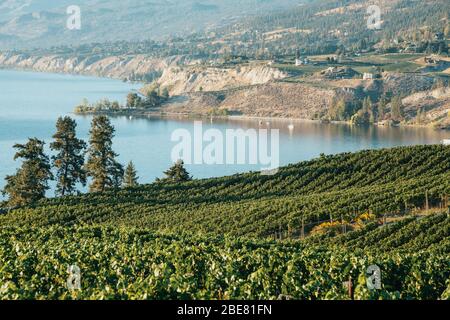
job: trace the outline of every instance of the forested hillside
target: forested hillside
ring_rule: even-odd
[[[18,31],[19,22],[2,27],[0,21],[0,44],[3,37],[9,44],[2,47],[10,49],[24,49],[33,55],[59,54],[65,57],[83,57],[87,55],[95,59],[126,54],[143,54],[153,57],[165,57],[177,55],[186,55],[210,59],[229,55],[245,57],[270,57],[280,55],[295,55],[297,50],[309,55],[325,53],[329,54],[343,48],[358,50],[368,49],[372,45],[379,44],[387,49],[403,41],[422,42],[425,50],[437,31],[448,35],[450,30],[448,16],[450,5],[446,0],[367,0],[273,1],[239,1],[239,6],[234,6],[233,2],[225,1],[212,10],[203,10],[188,1],[174,10],[175,4],[158,6],[161,15],[177,16],[182,12],[182,18],[171,20],[160,34],[156,30],[161,27],[157,20],[147,19],[139,25],[139,20],[145,17],[145,12],[154,8],[140,3],[134,8],[124,9],[115,5],[113,10],[95,9],[95,5],[86,10],[83,17],[84,29],[70,33],[62,27],[60,32],[50,33],[47,24],[52,23],[50,18],[34,19],[31,13],[26,14],[27,18],[21,19],[27,23]],[[370,5],[377,5],[381,11],[381,28],[374,30],[368,27],[369,15],[366,11]],[[21,44],[20,40],[10,41],[17,34],[26,33],[27,28],[44,29],[41,37]],[[199,23],[199,27],[191,28],[186,26],[199,21],[215,21],[209,24]],[[121,8],[121,19],[112,19],[110,15]],[[59,25],[64,25],[64,15],[58,13]],[[49,42],[59,42],[58,46],[39,44]],[[213,20],[218,16],[225,16],[225,20]],[[110,28],[115,33],[105,32],[105,28]],[[154,19],[157,13],[152,11],[151,15]],[[131,19],[137,13],[139,18]],[[32,50],[28,47],[34,43]]]
[[[122,0],[118,1],[84,0],[75,1],[63,0],[56,1],[32,0],[18,0],[12,1],[0,0],[0,45],[13,48],[24,47],[48,47],[56,45],[76,45],[81,43],[102,42],[120,40],[130,40],[135,41],[153,39],[161,40],[171,36],[185,36],[195,32],[201,32],[208,29],[229,24],[240,19],[254,15],[261,11],[268,12],[294,6],[303,1],[295,0],[190,0],[155,0],[151,1],[141,0]],[[67,14],[67,9],[73,5],[79,6],[81,15],[81,30],[70,30],[65,26],[71,15]]]
[[[443,0],[375,0],[371,1],[353,0],[338,1],[328,0],[326,1],[316,1],[310,4],[282,12],[267,14],[223,28],[218,34],[223,36],[224,41],[229,45],[230,53],[252,56],[255,52],[261,56],[294,55],[299,48],[302,53],[309,55],[316,54],[330,54],[341,48],[364,50],[375,44],[381,43],[386,49],[404,40],[425,42],[433,40],[435,32],[449,32],[448,21],[448,14],[450,10],[450,2]],[[371,4],[379,7],[380,11],[381,24],[379,29],[368,28],[369,15],[367,10]]]

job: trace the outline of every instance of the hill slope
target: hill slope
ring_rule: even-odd
[[[343,282],[352,279],[355,299],[450,299],[450,259],[450,218],[442,214],[414,221],[412,219],[373,231],[371,224],[360,231],[333,238],[322,244],[258,242],[237,239],[180,237],[155,235],[147,230],[107,227],[0,228],[0,299],[221,299],[350,299]],[[381,290],[371,291],[366,288],[366,269],[375,263],[381,270]],[[67,268],[75,264],[81,271],[81,291],[67,291]]]
[[[427,192],[430,205],[437,205],[450,191],[450,148],[443,146],[417,146],[328,156],[282,168],[276,176],[261,176],[258,172],[221,178],[200,180],[179,184],[153,184],[129,190],[112,191],[102,194],[91,194],[43,201],[35,207],[16,210],[0,218],[0,225],[42,226],[90,223],[118,226],[128,226],[144,227],[150,230],[181,233],[186,231],[190,233],[255,237],[270,237],[277,231],[300,228],[302,219],[306,223],[329,219],[352,218],[369,210],[376,214],[399,213],[417,207],[424,207]]]
[[[298,221],[302,216],[307,221],[341,214],[347,218],[372,208],[375,214],[404,211],[405,204],[409,207],[423,205],[425,191],[431,205],[437,204],[441,196],[450,192],[450,148],[442,146],[420,146],[329,156],[283,168],[278,175],[272,177],[250,174],[196,181],[175,185],[154,184],[133,189],[43,201],[36,206],[13,211],[0,217],[0,299],[329,299],[450,299],[450,219],[445,212],[418,217],[413,216],[383,225],[376,221],[362,223],[356,231],[334,236],[330,233],[310,236],[306,240],[277,242],[247,238],[267,236],[275,228]],[[68,265],[79,267],[81,274],[81,291],[67,290]],[[367,267],[377,265],[381,271],[381,286],[379,290],[369,290],[367,286]],[[351,298],[342,283],[350,279],[354,289]],[[238,239],[232,235],[246,235]]]
[[[248,0],[223,0],[219,1],[207,0],[155,0],[151,1],[141,0],[111,1],[93,0],[71,1],[65,0],[59,1],[26,0],[8,1],[0,1],[0,45],[14,47],[28,46],[48,46],[66,44],[73,45],[81,43],[113,41],[118,40],[138,40],[161,39],[174,35],[185,35],[198,31],[226,25],[241,18],[250,16],[262,11],[268,12],[296,5],[302,1],[294,0],[266,0],[262,1]],[[81,10],[81,31],[72,31],[65,28],[69,15],[66,14],[67,7],[74,4],[79,6]]]

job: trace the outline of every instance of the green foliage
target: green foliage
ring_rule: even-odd
[[[427,190],[431,206],[436,206],[441,200],[442,195],[450,194],[450,147],[435,145],[397,148],[327,156],[283,168],[275,176],[263,176],[258,173],[251,173],[219,178],[196,180],[179,183],[168,181],[126,189],[43,201],[31,208],[17,210],[0,218],[0,223],[41,226],[57,223],[56,216],[66,224],[95,223],[117,226],[138,226],[161,232],[180,232],[186,229],[195,234],[205,234],[260,237],[269,237],[279,230],[287,231],[289,226],[295,230],[300,230],[302,220],[307,224],[342,216],[348,222],[358,214],[370,211],[377,215],[386,213],[401,214],[408,208],[423,207]]]
[[[383,121],[385,116],[385,112],[387,105],[387,99],[385,95],[383,95],[378,103],[377,111],[378,121]]]
[[[161,97],[164,99],[168,99],[170,97],[169,92],[167,88],[164,88],[162,92]]]
[[[193,180],[192,179],[192,178],[187,171],[184,166],[184,162],[181,160],[179,160],[170,168],[166,171],[164,173],[166,177],[161,181],[176,183],[179,182],[184,182]]]
[[[221,117],[228,116],[230,113],[228,109],[224,109],[212,108],[208,111],[208,115],[215,117]]]
[[[29,140],[26,144],[17,144],[13,147],[18,150],[14,157],[14,161],[20,158],[24,159],[21,168],[18,169],[15,175],[5,177],[7,182],[3,192],[4,195],[8,195],[8,205],[12,207],[28,205],[32,204],[39,200],[44,198],[46,192],[49,188],[48,181],[53,178],[50,168],[49,158],[44,152],[44,142],[34,138]]]
[[[353,124],[361,125],[373,123],[375,122],[375,114],[374,107],[370,98],[371,97],[366,97],[363,102],[363,104],[362,109],[358,111],[355,115],[353,115],[351,119]]]
[[[399,121],[403,120],[403,108],[402,99],[400,96],[396,96],[392,99],[391,106],[391,116],[394,121]]]
[[[139,183],[138,182],[139,177],[137,176],[137,172],[135,167],[132,161],[130,161],[125,170],[123,182],[123,186],[126,188],[134,187],[138,186]]]
[[[79,105],[73,111],[77,114],[109,114],[126,113],[130,111],[130,109],[136,109],[141,110],[145,109],[158,108],[165,102],[169,99],[169,93],[167,89],[164,89],[161,96],[154,88],[143,98],[137,93],[130,92],[127,96],[127,101],[125,105],[121,105],[116,101],[112,102],[107,99],[103,99],[99,101],[94,104],[90,104],[86,99]]]
[[[350,299],[342,282],[352,279],[355,299],[430,299],[447,298],[450,274],[450,218],[445,214],[406,218],[399,222],[382,225],[376,220],[369,221],[356,231],[334,236],[327,233],[308,237],[302,241],[272,242],[263,239],[279,228],[296,227],[303,220],[306,224],[332,216],[343,217],[348,221],[355,217],[354,212],[402,213],[406,204],[410,207],[423,205],[426,190],[431,205],[450,192],[450,148],[436,145],[398,148],[327,156],[283,168],[274,176],[248,174],[178,183],[167,182],[107,192],[43,200],[28,208],[17,209],[0,217],[0,299],[276,299],[282,295],[300,299]],[[381,268],[382,289],[373,291],[367,288],[367,267],[374,264]],[[67,291],[67,267],[77,265],[81,270],[81,291]]]
[[[349,115],[348,108],[348,103],[342,98],[343,99],[333,100],[331,107],[330,105],[329,114],[330,120],[343,121],[347,119]]]
[[[86,183],[86,173],[83,168],[84,164],[84,151],[86,148],[86,144],[83,140],[76,138],[76,122],[69,117],[58,118],[56,125],[57,131],[53,136],[54,142],[50,143],[50,148],[58,153],[52,157],[53,168],[56,168],[56,181],[57,179],[56,191],[57,195],[63,196],[67,194],[73,194],[76,190],[76,184],[80,183],[84,186]]]
[[[138,94],[134,93],[129,93],[127,97],[127,101],[126,106],[128,108],[138,108],[140,107],[142,103],[142,99],[141,98]]]
[[[117,154],[112,149],[112,140],[114,136],[115,129],[111,124],[109,119],[105,116],[97,116],[93,118],[90,131],[90,136],[88,153],[88,157],[85,168],[88,176],[92,178],[92,182],[90,186],[90,192],[98,192],[113,188],[117,188],[121,186],[124,173],[122,165],[116,161]]]
[[[448,297],[448,287],[450,255],[450,219],[439,215],[425,218],[425,221],[442,221],[433,230],[421,227],[422,220],[410,222],[411,228],[394,225],[385,232],[385,237],[377,242],[348,248],[346,242],[362,240],[374,232],[369,228],[362,231],[332,238],[318,245],[299,242],[277,243],[273,242],[241,239],[163,235],[158,235],[143,229],[92,226],[39,228],[8,226],[0,226],[0,299],[276,299],[282,295],[300,299],[349,299],[344,283],[351,277],[355,290],[354,299],[435,299]],[[366,269],[374,263],[381,268],[381,290],[368,290],[366,283]],[[67,267],[77,265],[81,272],[81,291],[69,291],[66,284],[68,278]],[[418,245],[414,242],[417,236],[431,240]],[[402,238],[400,247],[390,240]],[[384,251],[377,250],[379,245],[386,246]],[[415,226],[421,231],[411,233]],[[440,236],[434,237],[436,231]]]
[[[122,108],[117,100],[112,102],[110,100],[106,99],[102,99],[97,102],[93,104],[90,104],[88,100],[84,99],[82,103],[74,108],[74,113],[78,114],[89,113],[112,112],[116,112],[121,111]]]

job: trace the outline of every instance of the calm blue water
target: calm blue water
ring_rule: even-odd
[[[140,86],[135,84],[129,84],[114,80],[89,77],[0,70],[0,188],[4,187],[4,177],[14,172],[19,163],[13,161],[14,151],[12,147],[15,143],[23,143],[30,137],[37,137],[49,143],[54,132],[55,122],[58,116],[70,115],[74,107],[85,98],[92,102],[106,97],[112,100],[124,101],[128,92]],[[416,144],[429,144],[438,143],[445,138],[449,138],[450,133],[428,129],[400,128],[353,127],[346,125],[332,125],[298,122],[293,130],[288,129],[289,123],[282,121],[272,121],[269,127],[280,129],[280,164],[283,165],[313,158],[323,153],[330,154],[364,149]],[[171,151],[176,143],[171,142],[171,134],[175,129],[186,128],[192,132],[194,120],[130,119],[123,117],[111,119],[117,131],[114,143],[115,151],[120,154],[119,160],[125,164],[131,160],[135,163],[142,183],[155,181],[171,164]],[[196,178],[219,176],[260,169],[261,165],[189,165],[188,170]],[[261,125],[255,119],[246,121],[208,121],[203,123],[204,129],[215,128],[223,132],[227,129],[248,128],[257,128]],[[79,136],[87,140],[91,117],[74,116],[78,123]]]

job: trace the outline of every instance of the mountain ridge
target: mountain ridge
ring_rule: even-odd
[[[164,39],[170,36],[179,35],[185,35],[212,28],[226,25],[235,20],[253,15],[260,11],[272,11],[290,7],[302,1],[296,0],[226,0],[189,0],[179,1],[155,0],[151,2],[140,0],[112,1],[92,0],[94,1],[81,0],[76,3],[66,0],[57,2],[51,1],[23,0],[11,1],[5,0],[0,2],[0,45],[11,48],[36,47],[41,47],[65,44],[73,45],[83,43],[117,40],[131,40]],[[66,23],[69,17],[65,10],[71,5],[78,5],[81,10],[81,30],[70,31],[66,27]],[[15,38],[15,43],[1,41],[1,37],[20,35]]]

